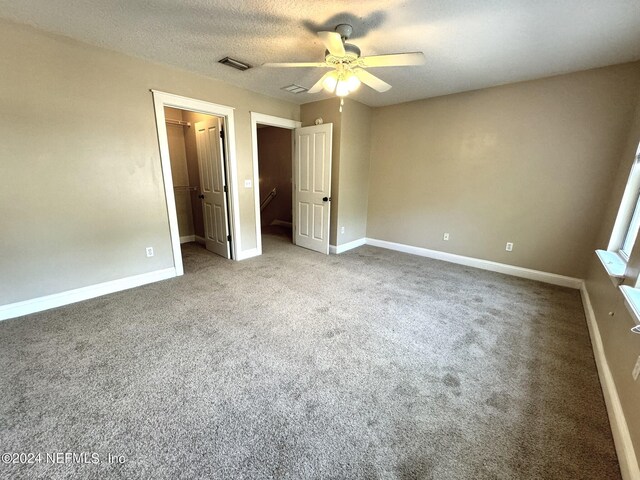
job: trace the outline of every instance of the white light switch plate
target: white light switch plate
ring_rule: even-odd
[[[244,187],[247,188],[251,188],[252,186],[252,180],[250,179],[245,179],[244,182]]]

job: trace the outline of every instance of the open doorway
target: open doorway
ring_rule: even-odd
[[[295,245],[329,255],[329,236],[331,193],[332,123],[324,124],[321,120],[315,125],[302,128],[300,122],[251,112],[253,140],[253,167],[254,173],[257,245],[258,254],[262,253],[263,225],[261,207],[265,208],[277,194],[270,185],[263,185],[259,152],[259,137],[274,137],[273,134],[268,136],[258,133],[265,127],[278,127],[274,132],[287,128],[292,134],[290,138],[292,166],[291,171],[287,167],[285,175],[291,172],[292,182],[291,196],[292,212],[292,240]],[[275,219],[265,226],[287,225]],[[286,133],[279,132],[275,134],[282,137],[281,144],[286,143]],[[286,147],[278,147],[277,153],[284,156]],[[263,151],[267,150],[263,144]]]
[[[238,209],[237,170],[235,148],[234,117],[233,108],[152,90],[153,94],[164,187],[176,276],[184,273],[181,242],[203,239],[207,249],[227,258],[237,260],[242,259],[237,249],[240,244],[240,226]],[[196,229],[201,220],[203,236],[198,235]],[[195,150],[196,155],[188,155],[189,150]],[[192,129],[190,135],[186,134],[185,129]],[[171,149],[176,161],[172,163]],[[189,156],[198,160],[188,162]]]
[[[227,192],[228,180],[224,139],[224,118],[171,107],[164,107],[165,121],[166,125],[176,210],[181,245],[192,243],[208,250],[225,258],[231,258],[229,215]]]
[[[293,134],[295,129],[301,126],[300,122],[282,118],[251,112],[251,119],[252,124],[254,183],[256,187],[256,228],[259,252],[262,253],[264,248],[263,236],[278,237],[280,241],[292,242],[293,219],[293,153],[294,145]]]
[[[281,238],[289,243],[293,242],[292,227],[292,194],[293,162],[292,158],[293,130],[258,123],[257,128],[257,139],[260,201],[260,222],[263,250],[267,248],[265,244],[265,236],[268,235]]]

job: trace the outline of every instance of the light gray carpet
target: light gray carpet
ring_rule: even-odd
[[[1,478],[41,478],[398,479],[617,479],[620,475],[578,291],[548,285],[365,246],[339,256],[325,256],[289,245],[283,237],[271,235],[264,237],[264,256],[238,263],[224,260],[192,244],[184,248],[186,276],[50,311],[0,323],[0,435],[2,452],[97,452],[105,462],[107,454],[126,455],[125,464],[0,465]]]

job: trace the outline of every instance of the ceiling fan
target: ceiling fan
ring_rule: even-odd
[[[330,72],[324,74],[307,92],[312,93],[319,93],[323,88],[328,92],[343,97],[358,89],[361,82],[379,92],[385,92],[392,88],[389,84],[367,71],[368,68],[422,65],[426,62],[423,52],[416,52],[362,57],[360,49],[355,45],[346,42],[353,32],[352,26],[347,24],[339,24],[334,32],[324,31],[318,32],[318,35],[326,47],[325,62],[287,63],[264,63],[264,67],[308,67],[331,68]]]

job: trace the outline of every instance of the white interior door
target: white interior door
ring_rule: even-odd
[[[230,249],[227,212],[226,183],[224,163],[223,143],[221,136],[222,121],[215,116],[208,120],[195,123],[201,190],[200,197],[203,203],[203,210],[206,248],[210,251],[226,258],[230,258]]]
[[[329,234],[330,216],[331,180],[332,124],[325,124],[295,129],[294,170],[294,209],[295,229],[294,244],[329,255]]]

